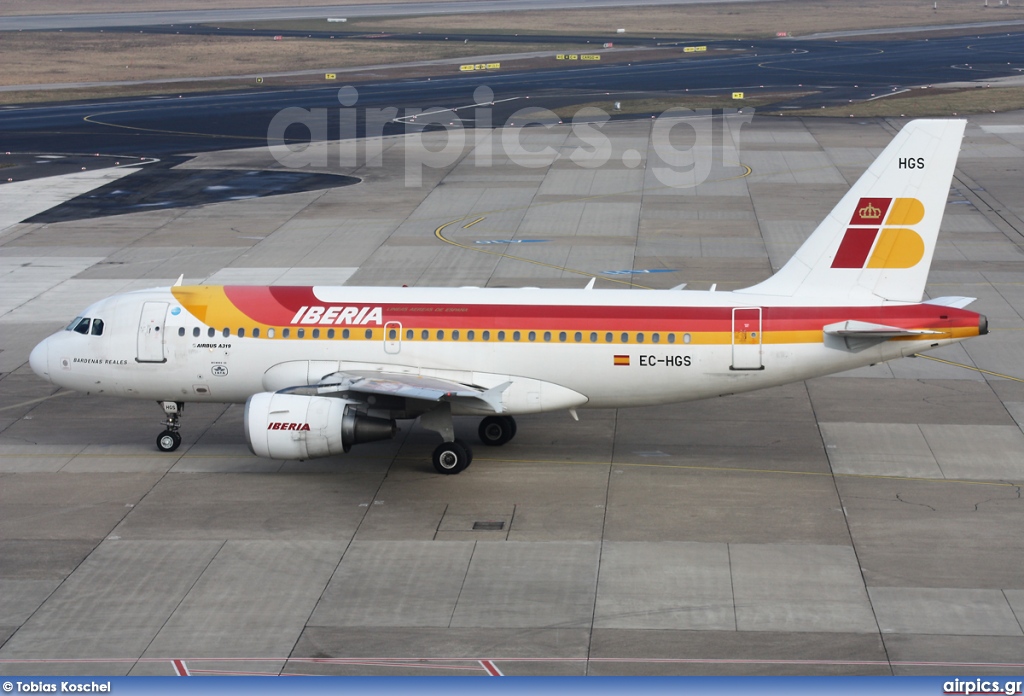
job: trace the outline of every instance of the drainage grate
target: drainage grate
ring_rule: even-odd
[[[504,521],[476,521],[473,525],[473,530],[492,531],[500,531],[504,529],[505,523]]]

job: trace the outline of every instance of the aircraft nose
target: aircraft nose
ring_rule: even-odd
[[[50,382],[49,367],[49,338],[42,340],[31,352],[29,359],[30,367],[37,375]]]

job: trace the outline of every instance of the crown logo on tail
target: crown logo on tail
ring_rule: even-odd
[[[883,211],[869,202],[866,206],[859,208],[858,213],[859,217],[866,220],[877,220],[881,218]]]

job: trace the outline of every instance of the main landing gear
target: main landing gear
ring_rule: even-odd
[[[180,427],[180,417],[184,408],[184,403],[180,402],[172,402],[166,401],[160,403],[168,419],[164,423],[166,429],[158,435],[156,442],[158,449],[163,452],[171,452],[176,450],[180,446],[182,439],[178,431]]]
[[[442,403],[420,416],[420,424],[426,429],[434,431],[441,435],[443,441],[434,451],[432,457],[433,466],[438,473],[447,475],[458,474],[467,468],[473,461],[473,452],[467,443],[455,439],[450,404]],[[506,443],[516,435],[516,422],[511,416],[488,416],[481,420],[478,432],[481,441],[487,446],[498,446]]]
[[[481,420],[478,430],[478,436],[482,443],[488,446],[500,446],[505,444],[513,438],[517,431],[516,421],[510,416],[488,416]]]

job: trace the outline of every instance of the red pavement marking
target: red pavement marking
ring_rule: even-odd
[[[173,667],[177,676],[192,676],[183,660],[177,659],[173,659],[172,662]]]
[[[490,676],[504,676],[502,672],[501,672],[491,660],[479,660],[480,664]]]

